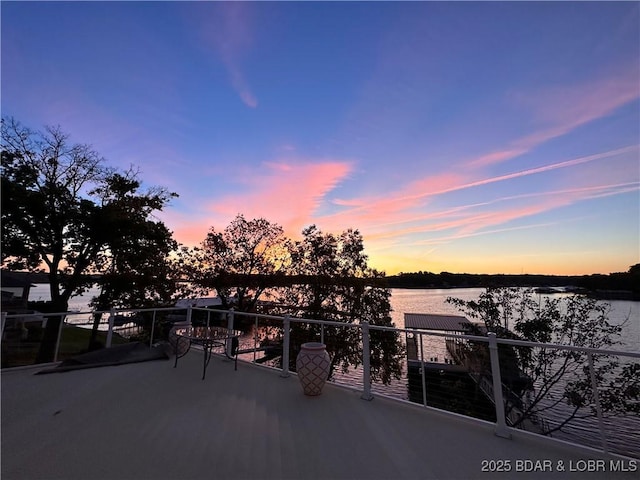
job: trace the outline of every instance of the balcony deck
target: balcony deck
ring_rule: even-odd
[[[373,401],[362,400],[358,392],[328,384],[320,397],[304,397],[296,376],[282,379],[277,371],[241,362],[235,372],[232,362],[213,356],[205,381],[201,381],[202,355],[192,351],[173,369],[173,361],[158,361],[34,376],[35,369],[2,371],[1,479],[206,479],[381,479],[564,478],[636,478],[637,473],[611,475],[606,455],[543,438],[518,433],[508,440],[494,435],[492,425],[377,396]],[[607,470],[593,473],[558,471],[557,464],[590,459],[606,459]],[[516,460],[549,461],[553,472],[516,471]],[[511,460],[511,473],[482,472],[482,460]]]

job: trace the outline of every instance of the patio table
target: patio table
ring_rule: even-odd
[[[190,326],[176,328],[174,332],[178,340],[183,339],[188,340],[188,346],[183,352],[176,351],[174,367],[175,369],[178,363],[178,359],[185,355],[189,351],[191,344],[196,344],[202,346],[203,350],[203,371],[202,380],[205,379],[207,367],[211,358],[212,350],[216,347],[223,347],[225,356],[230,359],[235,361],[235,370],[237,370],[237,358],[239,339],[241,332],[237,330],[231,330],[221,327],[197,327]],[[228,348],[228,342],[231,342],[231,349]]]

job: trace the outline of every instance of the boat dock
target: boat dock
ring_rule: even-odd
[[[406,336],[407,357],[408,365],[446,372],[464,373],[469,371],[468,367],[456,357],[449,347],[450,340],[443,337],[436,337],[435,341],[443,343],[441,348],[433,349],[423,346],[423,352],[420,356],[420,339],[418,334]],[[450,315],[404,313],[405,329],[419,330],[443,333],[460,334],[467,333],[472,324],[464,316]]]

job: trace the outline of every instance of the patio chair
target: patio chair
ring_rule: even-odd
[[[176,335],[176,329],[191,326],[190,322],[179,322],[174,324],[169,333],[168,339],[173,354],[179,357],[184,356],[189,350],[191,345],[191,341],[187,338]]]

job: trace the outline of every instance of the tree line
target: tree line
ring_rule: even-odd
[[[426,272],[400,273],[396,275],[386,277],[387,285],[391,288],[471,288],[480,287],[484,288],[507,287],[571,287],[591,292],[618,291],[630,292],[632,299],[640,300],[640,263],[630,267],[627,272],[619,272],[607,274],[597,274],[573,276],[529,274],[478,274],[442,272],[438,273]]]

